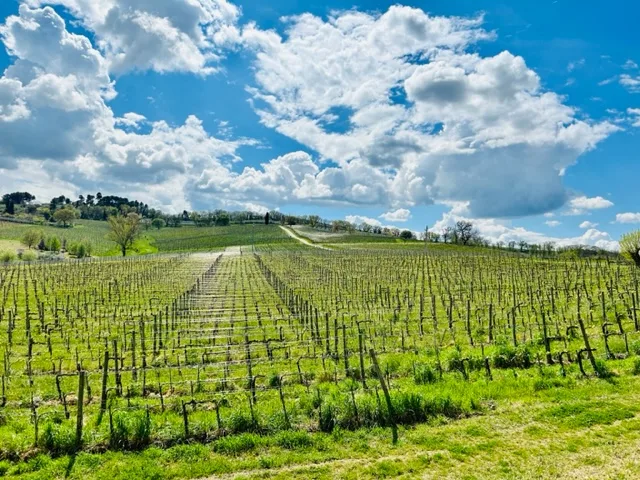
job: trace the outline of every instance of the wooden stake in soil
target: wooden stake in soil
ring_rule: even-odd
[[[395,415],[393,406],[389,392],[385,381],[379,366],[377,358],[375,352],[372,347],[369,351],[372,362],[373,367],[376,374],[380,382],[387,405],[389,413],[389,420],[391,424],[392,432],[392,441],[395,446],[398,440],[398,436],[397,425],[395,419]]]
[[[100,421],[106,410],[107,402],[107,390],[108,374],[109,352],[108,350],[105,350],[103,366],[103,370],[101,392],[101,398],[99,420]]]
[[[79,451],[82,446],[83,422],[84,391],[85,390],[86,372],[84,371],[79,371],[78,391],[77,406],[76,436],[75,441],[75,452]]]

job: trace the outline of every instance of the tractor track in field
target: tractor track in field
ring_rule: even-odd
[[[324,250],[332,250],[324,246],[313,243],[307,239],[304,238],[297,235],[293,230],[288,228],[281,225],[280,228],[290,237],[307,246]]]
[[[285,473],[312,473],[308,470],[315,469],[320,469],[328,467],[334,470],[335,478],[339,478],[340,472],[347,468],[355,468],[362,469],[379,462],[394,461],[402,461],[416,458],[420,456],[429,456],[439,454],[450,454],[445,450],[437,450],[439,451],[419,452],[409,452],[403,455],[392,455],[376,457],[371,457],[332,459],[323,461],[300,464],[289,465],[275,468],[260,468],[252,470],[243,470],[232,473],[211,476],[199,479],[202,480],[232,480],[238,478],[270,478]]]

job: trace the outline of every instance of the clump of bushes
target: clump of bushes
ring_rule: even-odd
[[[87,242],[76,242],[69,244],[67,250],[69,254],[77,258],[81,258],[90,257],[92,253],[92,245]]]
[[[44,239],[40,241],[39,247],[41,244],[43,248],[40,248],[42,250],[58,253],[61,249],[62,245],[60,239],[56,236],[51,236]]]
[[[20,259],[25,262],[32,262],[37,260],[38,256],[35,252],[31,251],[27,251],[27,252],[22,253]]]
[[[6,264],[10,263],[16,260],[17,257],[15,253],[8,251],[3,251],[5,252],[0,252],[0,262]]]

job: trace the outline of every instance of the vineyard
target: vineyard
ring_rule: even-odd
[[[255,227],[262,247],[241,247],[218,252],[165,254],[142,257],[8,265],[0,267],[0,348],[2,355],[0,410],[0,474],[42,478],[179,478],[267,470],[282,467],[342,460],[346,478],[351,460],[365,461],[359,479],[425,472],[475,471],[470,459],[477,459],[496,478],[521,477],[517,457],[512,464],[500,464],[523,445],[508,449],[507,440],[496,438],[490,425],[520,424],[517,435],[531,456],[537,440],[553,433],[557,442],[576,431],[592,442],[627,433],[638,439],[637,403],[632,400],[640,365],[639,279],[635,268],[615,261],[545,259],[472,250],[378,249],[326,250],[302,247],[276,230]],[[558,464],[535,463],[528,475],[566,475],[582,457],[560,457]],[[205,236],[195,235],[177,248],[169,228],[156,238],[158,249],[191,250],[207,247]],[[332,478],[334,471],[301,469],[299,478]],[[438,436],[464,427],[465,445]],[[582,439],[570,453],[597,446]],[[609,472],[630,467],[614,464]]]

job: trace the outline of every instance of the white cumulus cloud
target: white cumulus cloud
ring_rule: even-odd
[[[584,229],[589,229],[596,228],[598,225],[599,224],[588,221],[583,221],[579,226],[579,228]]]
[[[411,212],[407,209],[400,208],[394,211],[390,211],[382,214],[380,217],[387,221],[398,222],[404,222],[408,221],[411,217]]]
[[[135,70],[144,71],[172,72],[176,71],[206,74],[216,71],[221,52],[221,46],[229,41],[229,37],[237,36],[236,25],[240,12],[237,6],[225,0],[26,0],[26,4],[32,7],[47,5],[61,5],[69,9],[85,28],[95,33],[100,49],[104,52],[112,73],[119,74]]]
[[[604,209],[612,207],[614,203],[600,196],[592,197],[583,196],[573,197],[569,202],[570,210],[565,214],[570,215],[580,215],[591,210],[595,210]]]
[[[380,14],[351,11],[334,13],[325,19],[309,14],[287,18],[285,35],[263,30],[252,24],[242,30],[243,43],[256,51],[254,87],[249,88],[254,106],[263,123],[344,167],[352,162],[362,162],[384,173],[391,185],[382,197],[370,197],[373,202],[389,204],[393,207],[448,201],[467,202],[474,216],[503,217],[538,214],[563,206],[569,197],[561,180],[565,170],[619,127],[607,122],[596,122],[581,118],[577,110],[565,104],[563,97],[544,89],[536,72],[529,68],[523,58],[506,51],[487,58],[471,52],[474,43],[493,39],[494,33],[482,29],[482,18],[435,17],[415,8],[395,6]]]
[[[629,212],[625,213],[620,213],[616,215],[616,222],[619,223],[631,224],[632,223],[640,223],[640,213],[636,213]]]

